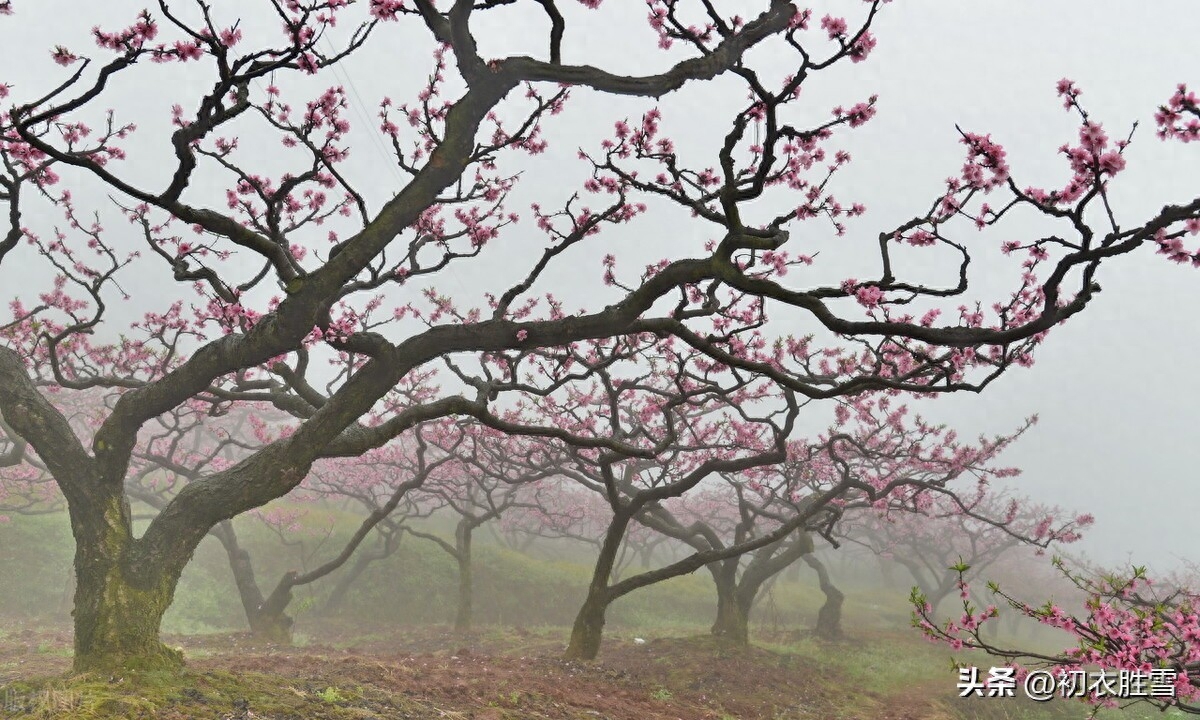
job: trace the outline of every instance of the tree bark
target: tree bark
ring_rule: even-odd
[[[606,611],[613,598],[608,585],[619,549],[632,516],[626,512],[616,512],[610,522],[595,565],[587,596],[574,622],[569,642],[564,654],[564,660],[594,660],[599,652]]]
[[[568,646],[564,653],[563,660],[594,660],[598,655],[602,639],[603,628],[606,621],[605,615],[609,602],[604,592],[597,593],[589,592],[588,598],[581,608],[574,623]]]
[[[294,639],[292,633],[294,620],[285,612],[293,597],[292,590],[298,583],[298,574],[294,571],[289,571],[283,576],[270,596],[266,598],[250,617],[252,631],[257,638],[276,644],[290,645]]]
[[[744,648],[749,645],[748,628],[751,611],[764,586],[786,568],[794,564],[797,558],[810,555],[815,547],[809,533],[799,533],[789,542],[781,539],[750,554],[750,562],[742,569],[742,556],[735,556],[709,565],[718,593],[717,617],[711,632],[721,640]]]
[[[816,635],[823,639],[834,640],[841,637],[840,621],[844,595],[831,581],[824,565],[815,555],[810,553],[804,556],[805,562],[817,572],[820,589],[825,597],[825,602],[819,610],[815,630]]]
[[[717,616],[712,628],[712,634],[721,642],[740,647],[749,646],[748,629],[750,607],[742,601],[738,593],[732,591],[723,593],[719,591],[717,611]]]
[[[120,493],[110,493],[97,505],[69,504],[76,545],[75,568],[76,579],[74,619],[74,669],[78,672],[177,669],[182,666],[182,654],[164,645],[159,638],[162,618],[171,602],[184,562],[139,562],[131,551],[133,546],[131,515],[128,501]]]
[[[76,592],[77,585],[74,564],[68,568],[67,577],[63,592],[60,598],[58,610],[60,614],[68,614],[72,611],[73,599]]]
[[[742,602],[737,579],[738,565],[740,558],[736,557],[709,565],[718,596],[716,618],[711,629],[712,634],[720,641],[739,646],[748,646],[748,633],[749,607]]]

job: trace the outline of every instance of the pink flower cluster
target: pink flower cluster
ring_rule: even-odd
[[[1194,92],[1189,92],[1185,84],[1180,84],[1167,103],[1159,108],[1155,115],[1155,120],[1158,127],[1158,136],[1163,139],[1176,139],[1186,143],[1195,140],[1200,140],[1200,105]]]

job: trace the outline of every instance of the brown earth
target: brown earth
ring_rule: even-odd
[[[91,714],[77,708],[41,715],[45,717],[149,717],[177,720],[193,718],[297,720],[308,718],[530,720],[750,720],[879,718],[883,720],[953,720],[931,688],[913,688],[885,697],[863,692],[847,698],[845,689],[854,685],[808,658],[756,649],[734,650],[717,645],[711,638],[658,639],[639,644],[630,638],[607,639],[599,661],[573,664],[556,658],[563,647],[556,633],[490,632],[466,639],[436,630],[407,630],[393,638],[377,638],[346,648],[321,643],[298,648],[261,645],[241,634],[167,638],[186,650],[189,671],[178,687],[172,686],[165,699],[143,711],[127,704],[121,715]],[[69,669],[70,634],[9,627],[0,643],[0,687],[18,680],[59,677]],[[106,682],[119,688],[124,679],[109,678]]]

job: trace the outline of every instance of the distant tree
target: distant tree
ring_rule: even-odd
[[[423,487],[421,492],[431,515],[439,510],[447,510],[456,515],[453,542],[434,533],[419,529],[411,523],[402,524],[402,530],[411,536],[431,542],[449,554],[456,564],[458,573],[458,593],[454,619],[454,632],[462,634],[472,630],[474,601],[473,578],[473,540],[475,531],[485,524],[496,520],[512,509],[535,507],[526,500],[528,487],[551,474],[552,469],[530,471],[518,459],[528,452],[539,454],[540,447],[482,426],[473,425],[468,440],[454,448],[456,474],[445,473]]]
[[[558,540],[568,539],[598,548],[602,545],[603,530],[607,522],[607,510],[602,500],[567,478],[552,477],[545,481],[521,489],[522,502],[501,516],[494,525],[502,544],[512,549],[523,552],[532,550],[534,542],[539,539]]]
[[[1039,551],[1050,543],[1069,544],[1081,539],[1081,531],[1094,523],[1090,514],[1072,514],[1060,508],[1036,504],[1027,499],[981,485],[977,491],[958,498],[938,497],[926,508],[897,512],[860,512],[843,524],[842,533],[846,540],[864,545],[908,570],[921,593],[936,613],[943,600],[958,592],[959,573],[954,568],[962,564],[970,569],[964,573],[969,578],[986,577],[990,568],[1011,553],[1027,561],[1030,555],[1017,550],[1033,547]]]
[[[462,472],[452,452],[462,438],[462,429],[451,421],[418,425],[407,437],[353,459],[336,462],[322,461],[315,473],[318,479],[336,474],[339,486],[357,485],[357,499],[371,498],[364,503],[365,517],[332,556],[311,569],[286,571],[267,596],[262,595],[244,549],[236,558],[231,551],[231,561],[244,605],[255,607],[250,615],[255,633],[276,642],[291,643],[293,619],[286,613],[295,589],[313,583],[338,571],[354,556],[364,541],[377,530],[383,534],[383,558],[393,552],[398,542],[397,534],[415,513],[408,508],[394,516],[398,508],[411,505],[411,493],[433,479]],[[335,592],[345,593],[350,584],[365,568],[367,560],[346,583],[335,588]],[[232,527],[223,522],[214,531],[232,533]]]
[[[791,487],[768,488],[758,481],[748,487],[738,478],[724,478],[722,484],[684,498],[672,506],[662,504],[651,507],[639,517],[639,521],[702,552],[742,544],[761,533],[766,532],[793,515],[796,507],[791,498],[780,498],[778,491],[790,496]],[[707,565],[717,590],[717,612],[711,631],[715,637],[740,645],[747,645],[750,609],[764,587],[773,577],[800,558],[814,551],[812,536],[802,527],[791,534],[745,555],[737,555]]]
[[[680,386],[659,414],[677,418],[693,378],[725,413],[761,418],[737,400],[747,388],[792,413],[805,401],[881,392],[982,391],[1013,365],[1028,365],[1048,330],[1084,310],[1097,295],[1100,266],[1146,246],[1186,263],[1199,258],[1182,240],[1200,229],[1200,200],[1187,195],[1137,219],[1112,206],[1109,184],[1125,167],[1127,146],[1083,114],[1079,144],[1065,147],[1070,177],[1055,191],[1026,187],[1012,177],[1003,146],[985,134],[963,131],[966,164],[912,219],[844,241],[847,254],[872,253],[879,269],[866,279],[824,271],[796,230],[842,233],[865,208],[832,194],[834,177],[851,159],[832,142],[875,116],[875,98],[853,98],[824,117],[796,109],[804,84],[833,66],[866,61],[877,42],[870,28],[885,2],[863,3],[857,18],[814,17],[785,0],[760,0],[747,16],[722,14],[713,3],[651,0],[647,45],[637,45],[641,13],[620,52],[646,70],[627,77],[589,62],[576,39],[601,1],[478,2],[298,0],[222,6],[164,0],[123,28],[93,30],[99,60],[47,39],[62,76],[44,87],[6,78],[0,93],[12,105],[0,118],[0,199],[7,207],[0,245],[3,288],[20,288],[0,326],[0,413],[8,447],[44,466],[65,497],[76,544],[75,669],[178,668],[182,658],[159,640],[159,628],[182,571],[212,527],[296,490],[322,459],[360,456],[428,421],[465,416],[508,434],[555,438],[595,455],[585,462],[616,478],[632,463],[674,464],[688,454],[675,431],[641,444],[621,425],[563,425],[521,407],[549,397],[585,393],[601,368],[617,379],[641,377],[646,365],[674,348]],[[191,403],[218,415],[244,404],[264,403],[291,415],[289,430],[231,465],[189,480],[137,535],[126,485],[151,422]],[[381,100],[379,126],[400,183],[379,193],[380,169],[352,170],[348,92],[331,78],[343,58],[370,49],[421,44],[434,55],[427,82],[408,105]],[[561,138],[580,163],[522,217],[510,208],[522,178],[518,155],[544,153],[557,115],[574,89],[641,103],[632,122],[615,117],[611,138]],[[995,302],[968,292],[975,262],[994,253],[962,237],[1019,213],[1045,218],[1055,229],[1005,241],[1002,251],[1027,254],[1023,266]],[[683,118],[665,96],[720,76],[711,113],[726,116],[728,131],[706,158],[679,147],[666,128]],[[774,429],[721,441],[739,453],[673,468],[670,482],[784,460],[791,416]],[[541,14],[543,32],[520,33],[520,54],[493,58],[481,54],[483,22],[512,7]],[[117,396],[89,436],[78,437],[63,409],[72,394],[106,387]],[[663,233],[634,227],[650,210],[677,223],[679,241],[648,262],[615,242],[626,231],[646,248]],[[122,167],[142,107],[172,119],[171,136],[138,149],[140,173]],[[480,302],[447,295],[446,273],[475,261],[487,263]],[[413,404],[393,390],[412,372],[437,369],[431,396]],[[134,82],[144,95],[136,107],[97,111],[114,86]],[[119,327],[108,303],[123,292],[147,312],[132,328]],[[567,275],[588,306],[571,310],[552,294]],[[649,412],[659,390],[630,386],[619,394]],[[349,40],[328,50],[333,23],[355,25]],[[579,269],[594,247],[603,264],[591,278]],[[937,280],[933,255],[951,259],[950,278]],[[1188,139],[1192,126],[1167,119],[1163,126]],[[117,210],[89,212],[106,195]],[[40,62],[30,53],[7,74]],[[327,374],[324,359],[341,355],[341,365]],[[257,9],[272,20],[240,23]],[[173,72],[155,76],[155,63],[173,63]],[[188,87],[208,88],[198,97],[178,97]],[[31,24],[26,48],[42,42]],[[1186,99],[1172,113],[1194,112]]]
[[[1013,517],[985,515],[988,480],[1015,475],[1015,469],[995,464],[996,457],[1030,425],[1010,435],[968,443],[946,428],[933,426],[886,397],[860,396],[840,404],[835,425],[811,441],[791,440],[786,461],[723,476],[723,483],[702,494],[682,498],[673,505],[651,504],[638,520],[703,552],[745,546],[789,526],[793,532],[743,554],[733,554],[708,566],[718,589],[718,610],[712,633],[739,644],[747,644],[750,611],[767,582],[801,558],[815,571],[826,602],[818,613],[816,634],[828,638],[838,637],[842,594],[831,581],[828,571],[814,554],[813,533],[835,543],[853,527],[884,525],[899,518],[914,532],[946,533],[937,518],[955,518],[967,523],[978,542],[995,535],[1044,545],[1056,540],[1075,540],[1076,520],[1025,527]],[[975,482],[963,488],[960,477]]]

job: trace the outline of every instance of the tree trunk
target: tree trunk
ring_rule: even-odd
[[[737,574],[739,558],[735,557],[709,565],[717,591],[717,614],[711,629],[712,634],[720,641],[739,646],[748,646],[748,631],[749,607],[740,601],[737,582]]]
[[[274,591],[250,617],[251,630],[256,638],[273,644],[290,645],[293,640],[293,632],[294,619],[285,612],[293,596],[291,591],[297,574],[293,571],[287,572]]]
[[[473,596],[472,559],[471,552],[473,528],[467,519],[463,519],[456,529],[456,557],[459,575],[458,602],[454,626],[454,632],[461,634],[470,633],[473,616]]]
[[[812,554],[804,555],[805,562],[817,572],[820,589],[825,596],[825,601],[819,611],[815,628],[816,635],[821,638],[831,640],[838,639],[841,635],[840,621],[844,595],[831,581],[823,563]]]
[[[574,622],[568,646],[564,653],[564,660],[594,660],[599,653],[606,610],[612,599],[609,589],[609,582],[615,561],[626,530],[632,516],[624,512],[614,514],[606,532],[594,569],[587,596]]]
[[[81,507],[79,503],[69,506],[76,545],[75,568],[76,583],[74,603],[74,667],[76,671],[174,670],[182,667],[182,654],[164,645],[159,638],[162,618],[170,604],[184,563],[147,562],[148,558],[134,558],[129,504],[122,494],[114,494],[96,498],[97,504]]]
[[[593,585],[574,622],[568,646],[563,656],[565,660],[594,660],[598,655],[602,639],[602,631],[606,620],[605,615],[609,602],[605,588],[597,590]]]
[[[765,586],[778,578],[780,572],[795,563],[796,558],[812,553],[814,547],[810,536],[806,533],[798,533],[793,541],[787,542],[782,538],[750,554],[750,562],[742,569],[742,556],[735,556],[709,565],[718,592],[718,609],[717,618],[712,628],[712,633],[721,640],[740,647],[749,647],[748,627],[750,615],[756,601]]]
[[[259,587],[249,554],[239,543],[232,525],[229,521],[222,521],[209,532],[222,543],[226,551],[231,569],[247,621],[253,635],[258,639],[277,644],[291,644],[293,619],[284,612],[287,603],[276,593],[272,594],[272,603],[265,600]]]
[[[70,614],[72,609],[73,601],[77,586],[74,565],[72,565],[68,568],[67,579],[59,602],[58,613],[65,615]]]
[[[712,627],[712,634],[721,642],[740,647],[745,647],[749,645],[748,633],[749,613],[750,607],[740,600],[739,595],[733,592],[719,594],[717,617]]]

